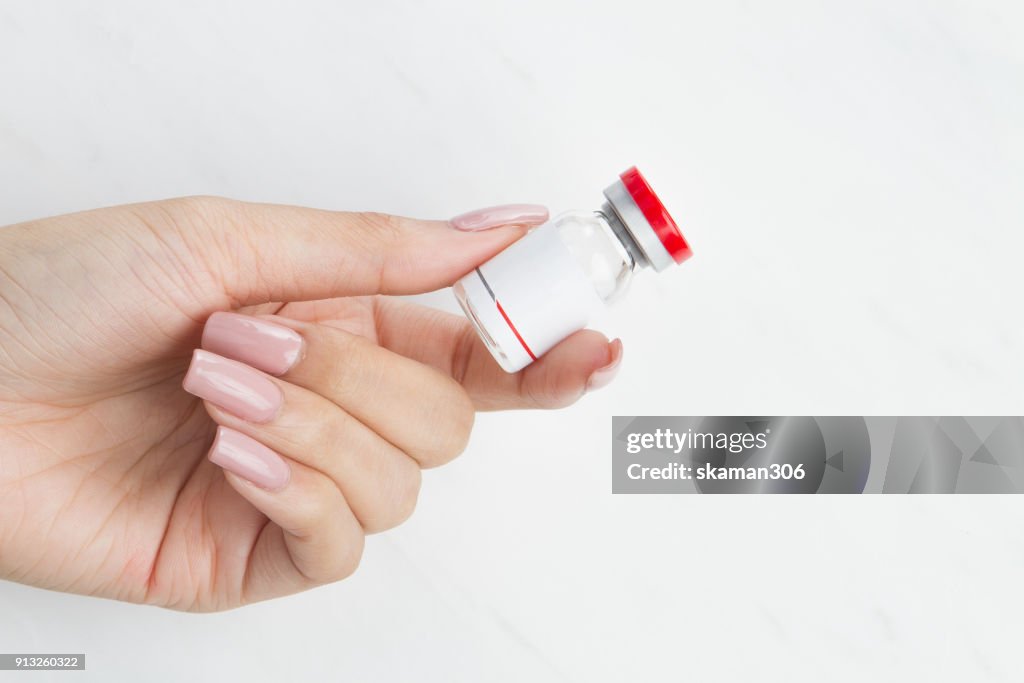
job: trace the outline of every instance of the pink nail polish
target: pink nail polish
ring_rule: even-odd
[[[244,363],[273,375],[281,375],[293,367],[303,355],[304,341],[300,334],[285,326],[256,317],[229,312],[216,312],[209,317],[204,326],[201,345],[203,349]]]
[[[484,208],[462,214],[451,219],[450,223],[454,228],[464,231],[481,231],[505,225],[540,225],[548,219],[548,211],[544,206],[529,204],[510,204]]]
[[[604,387],[614,379],[618,372],[623,353],[623,346],[621,340],[615,339],[610,343],[611,359],[609,363],[593,372],[588,380],[586,388],[588,392]]]
[[[274,451],[248,436],[239,432],[222,426],[218,426],[213,444],[208,454],[208,459],[213,463],[235,474],[260,487],[273,491],[283,488],[290,481],[290,468],[283,458]]]
[[[283,395],[280,388],[271,380],[258,371],[242,363],[197,348],[193,353],[192,362],[182,384],[187,392],[213,403],[245,420],[260,423],[269,421],[275,417],[283,402]]]

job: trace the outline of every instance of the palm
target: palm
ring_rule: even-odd
[[[274,595],[274,576],[282,532],[229,486],[218,468],[204,460],[215,426],[198,399],[180,390],[186,357],[154,358],[149,377],[164,367],[166,375],[139,389],[131,383],[139,374],[135,368],[119,392],[116,387],[92,396],[87,388],[76,397],[61,396],[75,406],[55,406],[42,401],[21,405],[17,411],[47,417],[12,430],[0,431],[0,442],[16,474],[4,473],[4,495],[23,500],[16,537],[4,542],[4,565],[12,565],[12,575],[47,566],[49,574],[34,581],[50,588],[192,609],[219,609]],[[376,339],[371,297],[361,297],[243,308],[249,313],[274,313],[335,326]]]

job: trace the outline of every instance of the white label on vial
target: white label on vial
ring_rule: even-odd
[[[503,316],[531,357],[539,357],[567,336],[586,326],[592,315],[604,305],[587,274],[560,238],[559,232],[552,224],[545,224],[535,229],[484,264],[479,268]]]

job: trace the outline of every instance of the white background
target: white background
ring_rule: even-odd
[[[541,202],[556,210],[598,208],[601,189],[631,163],[642,168],[682,224],[696,255],[679,270],[639,276],[631,295],[598,326],[624,339],[625,357],[618,381],[569,410],[482,415],[467,454],[449,467],[427,473],[417,515],[400,529],[370,539],[360,571],[346,582],[224,614],[192,615],[0,584],[0,652],[86,652],[89,672],[53,674],[59,680],[144,680],[560,681],[1020,680],[1024,554],[1019,497],[720,498],[610,495],[610,414],[1024,414],[1020,263],[1024,231],[1024,15],[1014,1],[722,2],[172,2],[9,0],[0,5],[0,224],[103,205],[194,193],[441,218],[496,202]]]

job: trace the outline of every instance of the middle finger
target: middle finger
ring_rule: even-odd
[[[457,456],[465,447],[474,419],[473,405],[465,390],[453,379],[430,367],[378,346],[368,339],[331,326],[294,320],[278,316],[250,316],[219,311],[210,316],[204,328],[201,348],[245,363],[317,393],[340,407],[426,467],[442,464]]]

